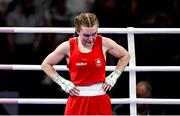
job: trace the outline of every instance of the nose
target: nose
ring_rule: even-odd
[[[95,40],[94,39],[94,36],[90,36],[89,39],[91,41]]]

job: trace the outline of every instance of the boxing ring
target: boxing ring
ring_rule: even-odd
[[[128,44],[128,50],[131,56],[131,58],[129,64],[130,65],[125,68],[125,71],[129,72],[129,98],[124,98],[118,99],[120,98],[115,98],[111,99],[112,104],[130,104],[130,115],[136,115],[137,113],[137,104],[180,104],[180,99],[158,99],[152,98],[154,99],[148,98],[145,99],[141,98],[137,98],[136,95],[136,72],[180,72],[180,66],[137,66],[136,63],[135,45],[134,38],[135,34],[178,34],[180,33],[180,29],[178,28],[137,28],[129,27],[127,28],[99,28],[98,32],[100,33],[113,34],[127,34]],[[63,33],[63,34],[67,33],[71,34],[74,33],[75,29],[73,28],[57,28],[45,27],[47,28],[41,27],[0,27],[0,33]],[[55,99],[29,98],[0,98],[0,103],[13,104],[66,104],[67,99]],[[27,65],[7,64],[0,64],[0,70],[38,70],[42,70],[40,65]],[[57,65],[53,67],[57,70],[66,71],[68,70],[66,66],[64,65]],[[106,71],[112,71],[116,67],[114,66],[106,66]]]

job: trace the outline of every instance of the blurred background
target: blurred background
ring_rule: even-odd
[[[127,27],[138,27],[149,28],[153,27],[164,28],[174,27],[173,28],[180,27],[180,0],[0,0],[0,27],[72,27],[72,19],[81,12],[91,12],[96,14],[99,19],[100,27],[116,27],[120,28]],[[57,47],[61,43],[68,40],[74,34],[60,34],[44,33],[36,34],[22,33],[18,34],[12,33],[0,33],[0,64],[36,64],[40,65],[45,57]],[[0,97],[19,98],[67,98],[67,94],[61,91],[58,86],[47,77],[43,71],[16,71],[0,70]],[[140,35],[135,35],[136,63],[139,66],[180,66],[180,48],[179,44],[180,40],[180,35],[176,34],[142,34]],[[179,88],[180,89],[180,72],[137,72],[137,83],[143,81],[148,82],[151,87],[148,89],[152,93],[147,97],[156,98],[180,98]],[[9,104],[0,104],[0,114],[5,115],[15,114],[22,115],[31,115],[35,114],[46,115],[63,115],[65,105],[51,105]],[[149,114],[160,115],[176,115],[180,114],[180,105],[148,105],[148,107],[145,105],[140,107],[139,113],[142,110],[148,110]],[[109,92],[110,98],[129,98],[129,77],[128,72],[124,72],[114,88]],[[127,49],[127,35],[125,34],[120,35],[108,34],[103,34],[103,36],[109,37]],[[117,115],[129,115],[129,105],[119,104],[113,104],[113,113]],[[117,59],[108,55],[107,58],[107,65],[116,65]],[[60,73],[64,78],[69,78],[69,73],[61,71]],[[65,59],[64,60],[58,64],[66,65]],[[144,93],[142,97],[146,97]],[[107,72],[108,75],[111,72]]]

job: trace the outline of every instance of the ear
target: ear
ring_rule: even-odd
[[[79,36],[79,29],[75,29],[75,31]]]

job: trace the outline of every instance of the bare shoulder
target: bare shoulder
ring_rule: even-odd
[[[110,39],[111,38],[105,37],[103,36],[102,38],[103,44],[107,43]]]
[[[69,48],[69,41],[64,41],[66,42],[61,43],[58,47]]]
[[[128,54],[126,49],[111,39],[106,37],[103,37],[103,49],[112,55],[118,58],[119,58],[124,55],[127,54]]]
[[[111,39],[107,37],[102,37],[102,41],[103,47],[108,48],[112,46],[117,45],[117,43]]]
[[[62,43],[53,51],[55,52],[66,55],[68,55],[70,48],[69,41],[66,41]]]

